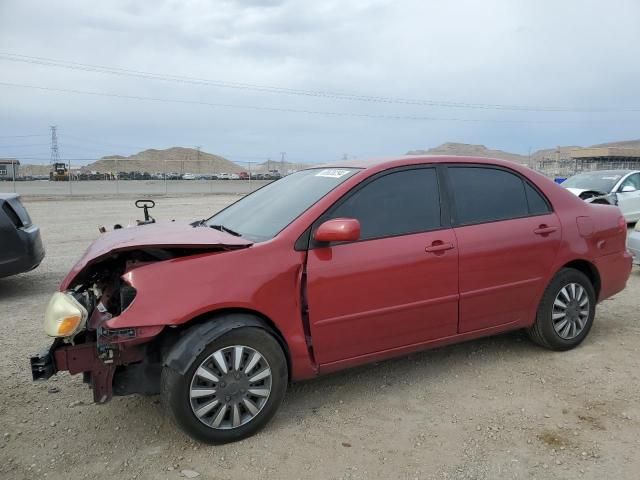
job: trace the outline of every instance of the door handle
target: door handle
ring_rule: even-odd
[[[430,253],[440,253],[454,248],[453,244],[449,242],[443,242],[439,240],[435,240],[430,246],[425,247],[425,252]]]
[[[535,234],[540,235],[547,235],[554,232],[558,230],[558,227],[543,225],[545,224],[541,225],[533,231]]]

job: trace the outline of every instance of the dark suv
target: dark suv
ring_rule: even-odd
[[[20,201],[19,194],[6,194],[0,193],[0,278],[32,270],[38,266],[44,258],[45,252],[41,240],[39,228],[33,224],[25,208]]]

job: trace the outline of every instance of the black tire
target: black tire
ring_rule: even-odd
[[[177,425],[191,437],[201,442],[211,444],[221,444],[241,440],[254,434],[266,425],[276,412],[284,397],[288,382],[288,369],[285,355],[278,341],[264,329],[253,327],[245,327],[236,329],[212,339],[202,353],[194,358],[184,375],[179,373],[168,367],[163,368],[161,379],[161,401]],[[217,429],[207,425],[197,417],[192,408],[192,400],[190,396],[192,380],[198,367],[217,351],[235,345],[245,346],[256,351],[267,361],[271,371],[270,386],[270,394],[258,413],[246,423],[229,429]],[[249,415],[248,411],[244,414]]]
[[[541,346],[551,350],[562,351],[571,349],[579,345],[587,336],[593,324],[595,314],[596,296],[594,288],[588,277],[580,271],[570,268],[564,268],[555,275],[545,290],[538,308],[535,323],[526,331],[531,340]],[[578,285],[583,288],[588,300],[588,308],[583,309],[589,313],[583,324],[582,330],[572,338],[565,338],[555,329],[553,317],[554,311],[554,303],[563,288],[572,284]]]

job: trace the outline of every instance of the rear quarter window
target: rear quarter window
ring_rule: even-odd
[[[32,222],[30,217],[26,209],[21,202],[19,198],[12,198],[7,201],[13,210],[20,220],[22,226],[27,227],[31,226]]]
[[[2,204],[2,209],[3,213],[16,228],[21,228],[23,225],[21,220],[17,214],[13,209],[9,203],[5,201]]]

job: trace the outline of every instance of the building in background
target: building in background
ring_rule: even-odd
[[[7,180],[19,177],[19,170],[20,162],[16,159],[0,159],[0,180]]]
[[[550,152],[537,161],[536,169],[548,176],[555,178],[566,178],[577,173],[585,171],[621,169],[640,169],[640,148],[606,147],[575,148],[571,149],[558,147],[555,151]]]

